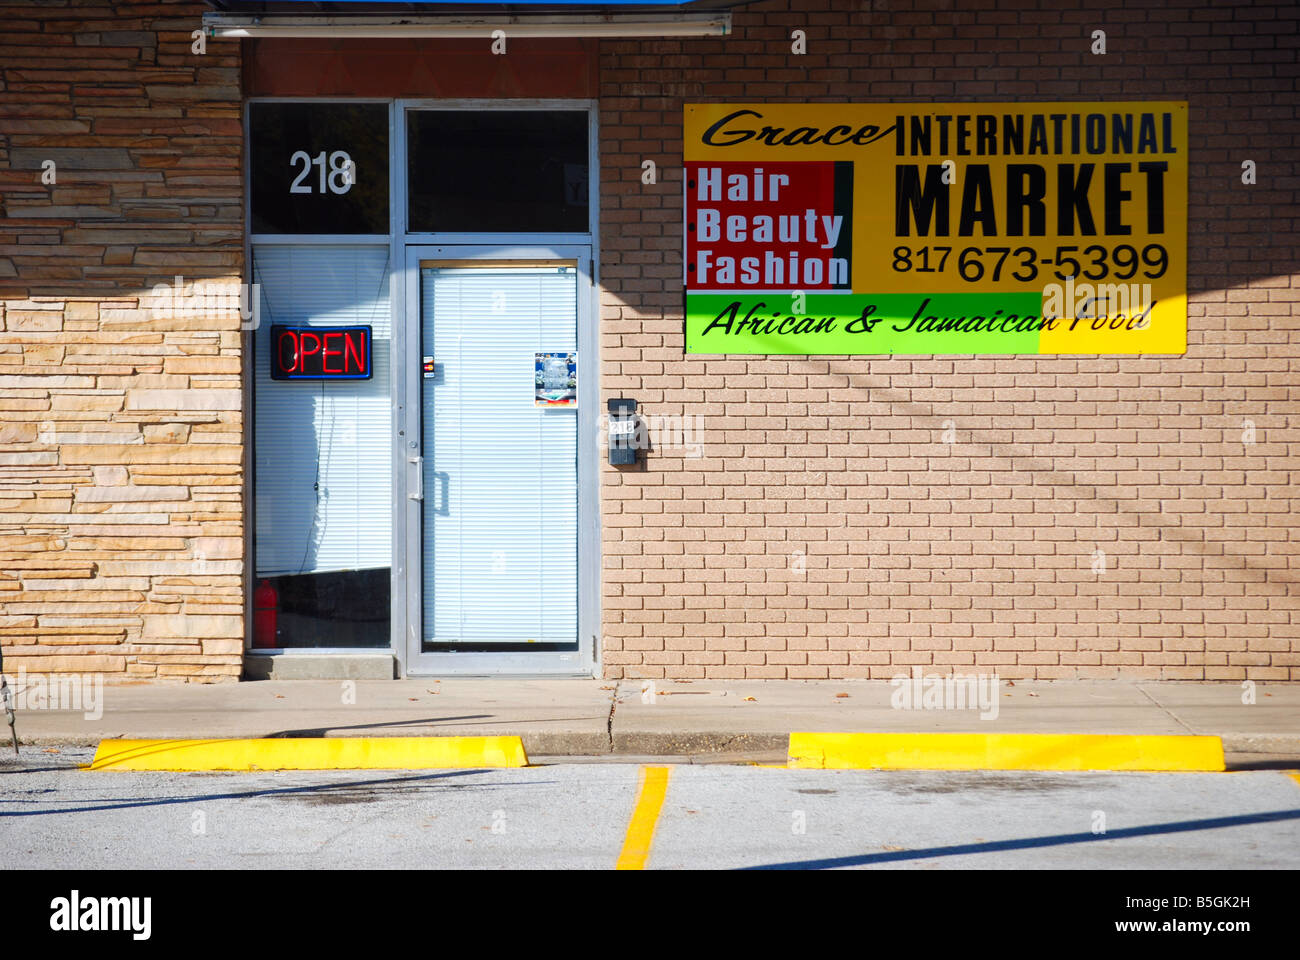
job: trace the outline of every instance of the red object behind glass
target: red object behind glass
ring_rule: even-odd
[[[279,598],[278,592],[269,580],[263,579],[254,593],[254,626],[253,647],[258,648],[272,648],[277,646]]]

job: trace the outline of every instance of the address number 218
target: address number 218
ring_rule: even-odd
[[[327,155],[326,151],[322,151],[313,158],[306,151],[298,150],[291,155],[290,162],[291,167],[302,163],[302,170],[292,182],[289,192],[295,194],[327,193],[346,194],[355,182],[355,163],[346,151],[335,151],[328,154],[328,172],[326,167]],[[313,165],[317,166],[319,171],[319,191],[314,191],[310,183],[304,183],[309,176]]]

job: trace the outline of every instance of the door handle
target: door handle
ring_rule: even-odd
[[[422,501],[424,498],[424,473],[423,469],[424,459],[422,456],[408,458],[408,463],[416,467],[416,483],[413,491],[408,493],[408,498],[412,500]]]

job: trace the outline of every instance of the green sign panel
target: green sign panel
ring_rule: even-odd
[[[1040,333],[1048,324],[1064,326],[1072,321],[1044,320],[1040,317],[1041,297],[1033,293],[871,294],[692,294],[687,298],[686,345],[687,353],[726,354],[932,354],[945,353],[1000,354],[1037,353]]]

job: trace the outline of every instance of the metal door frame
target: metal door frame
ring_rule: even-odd
[[[562,675],[593,676],[596,672],[600,551],[597,444],[599,419],[598,345],[592,244],[519,243],[505,242],[407,244],[401,269],[401,283],[395,285],[400,303],[393,341],[394,426],[395,434],[393,476],[394,512],[394,645],[403,675],[462,674]],[[578,556],[577,650],[573,651],[512,651],[422,652],[423,502],[411,496],[419,491],[420,471],[411,458],[422,456],[422,378],[420,374],[421,317],[420,276],[421,260],[564,260],[577,262],[577,344],[579,361],[577,426]]]

